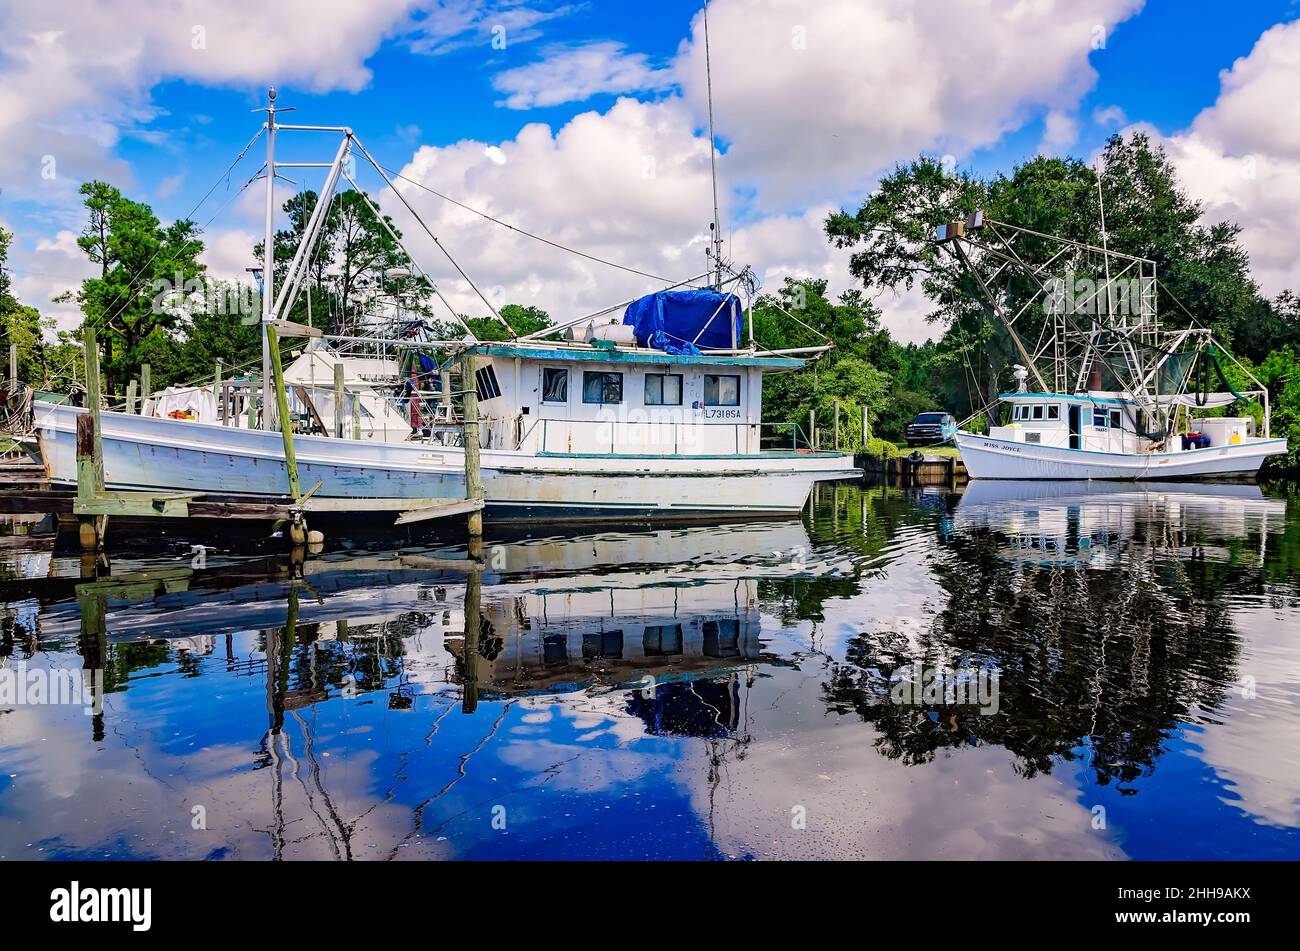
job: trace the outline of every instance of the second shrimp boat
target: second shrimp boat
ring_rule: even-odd
[[[985,308],[999,320],[1022,362],[1013,367],[1018,390],[999,394],[985,411],[990,423],[985,433],[959,429],[954,438],[970,477],[977,479],[1050,480],[1175,480],[1254,479],[1267,457],[1288,452],[1287,440],[1270,436],[1269,393],[1256,377],[1216,343],[1209,330],[1197,325],[1176,329],[1163,328],[1155,312],[1159,290],[1155,261],[1109,250],[1108,246],[1096,247],[987,219],[979,212],[964,221],[940,226],[934,240],[953,255],[983,292]],[[1008,275],[1004,294],[994,291],[993,277]],[[1249,415],[1222,415],[1233,406],[1245,407]],[[1041,264],[1025,253],[1026,246],[1040,249]],[[1039,304],[1044,315],[1035,323],[1031,316]],[[1210,391],[1211,380],[1222,384],[1223,391]],[[1032,290],[1013,297],[1012,287]]]
[[[815,450],[794,424],[764,425],[761,411],[764,374],[796,370],[829,346],[765,352],[753,342],[752,271],[727,269],[716,240],[711,251],[712,286],[671,288],[525,336],[498,342],[479,341],[452,310],[465,335],[452,339],[428,339],[433,329],[356,338],[310,333],[306,351],[284,371],[291,413],[302,417],[305,431],[293,437],[301,485],[314,487],[308,508],[340,512],[387,511],[466,496],[464,453],[451,389],[453,368],[474,366],[472,381],[462,372],[460,386],[473,386],[480,408],[481,471],[487,519],[626,520],[795,515],[802,509],[815,482],[859,475],[850,454]],[[172,395],[194,411],[169,413],[158,398],[145,401],[141,414],[103,410],[99,416],[106,488],[257,496],[286,494],[288,475],[276,414],[255,411],[256,384],[218,383]],[[275,270],[267,250],[262,325],[304,329],[283,320],[303,283],[328,200],[356,151],[392,188],[392,182],[347,127],[336,127],[342,142],[277,296],[272,285]],[[87,409],[39,402],[35,408],[35,431],[49,479],[57,485],[76,485],[76,418]],[[273,92],[268,108],[266,183],[270,208],[275,133],[304,127],[276,124]],[[264,352],[261,406],[271,406],[268,361]],[[265,248],[274,246],[268,210]],[[393,192],[418,221],[416,212],[394,187]],[[743,289],[746,304],[729,287]]]

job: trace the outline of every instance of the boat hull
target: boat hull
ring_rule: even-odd
[[[669,456],[534,454],[483,449],[480,456],[487,517],[495,520],[608,521],[696,519],[793,515],[801,511],[815,482],[859,476],[850,456],[834,453],[773,453],[744,456]],[[115,489],[144,489],[258,495],[287,494],[288,488],[280,434],[105,412],[101,414],[106,486]],[[463,449],[412,442],[403,444],[299,436],[294,439],[302,488],[321,482],[315,498],[464,498]],[[53,483],[76,485],[75,432],[77,408],[47,405],[38,408],[38,428],[44,462]]]
[[[110,412],[100,413],[106,488],[129,490],[168,490],[258,496],[289,494],[289,484],[280,433]],[[449,464],[442,452],[431,451],[431,447],[296,436],[294,442],[301,489],[307,490],[320,481],[315,498],[464,499],[465,480],[459,460]],[[44,464],[52,483],[76,485],[75,421],[84,409],[46,404],[36,409],[36,425]]]
[[[959,431],[956,441],[968,473],[972,479],[1059,480],[1200,480],[1254,478],[1267,457],[1288,451],[1285,439],[1260,439],[1227,446],[1168,453],[1126,454],[1079,450],[1009,441]]]

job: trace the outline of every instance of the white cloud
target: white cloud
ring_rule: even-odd
[[[197,84],[251,86],[273,82],[294,83],[316,92],[361,89],[371,78],[365,60],[388,34],[407,28],[414,0],[283,0],[274,7],[279,22],[292,24],[292,38],[268,25],[264,0],[231,0],[218,8],[201,0],[179,0],[165,4],[139,0],[122,0],[113,4],[89,4],[75,0],[0,0],[0,135],[9,145],[0,155],[0,180],[11,198],[30,198],[50,204],[75,205],[78,182],[97,175],[110,177],[122,186],[130,186],[129,171],[108,153],[124,133],[139,133],[136,127],[154,116],[148,92],[160,80],[180,78]]]
[[[714,0],[709,9],[715,113],[719,135],[731,143],[734,181],[757,189],[762,207],[789,207],[819,200],[840,200],[846,192],[866,189],[880,168],[926,149],[960,154],[988,145],[1046,110],[1069,110],[1096,81],[1089,59],[1097,25],[1108,28],[1138,11],[1142,0],[1040,0],[1012,3],[971,2],[967,0],[824,0]],[[698,125],[706,121],[703,19],[697,15],[675,64]]]
[[[503,51],[538,38],[541,34],[540,24],[567,16],[582,8],[582,4],[541,3],[525,5],[516,0],[432,0],[421,5],[422,9],[413,17],[415,27],[407,41],[414,52],[430,55],[441,55],[478,45],[487,50]]]
[[[1040,155],[1059,156],[1066,154],[1077,140],[1079,131],[1078,122],[1074,117],[1062,111],[1052,110],[1046,116],[1044,122],[1044,132],[1039,148]]]
[[[543,60],[498,73],[494,80],[494,88],[508,95],[500,104],[511,109],[525,109],[555,105],[567,102],[580,102],[600,93],[623,93],[661,90],[673,84],[672,70],[654,67],[645,54],[628,52],[624,44],[611,41],[601,41],[572,46],[553,46],[543,51]]]
[[[1107,127],[1113,126],[1115,127],[1122,126],[1128,121],[1123,109],[1116,105],[1107,106],[1095,108],[1092,115],[1093,122],[1098,126]]]
[[[1250,255],[1252,273],[1265,293],[1272,296],[1287,288],[1300,289],[1300,257],[1295,250],[1294,229],[1300,210],[1300,100],[1293,89],[1300,64],[1300,21],[1273,27],[1262,35],[1250,53],[1221,74],[1221,91],[1216,103],[1199,114],[1189,129],[1163,141],[1188,191],[1204,204],[1204,217],[1209,222],[1234,221],[1242,226],[1241,242]]]

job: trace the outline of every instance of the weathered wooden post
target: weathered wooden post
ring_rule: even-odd
[[[100,407],[101,395],[97,339],[94,327],[86,325],[83,336],[86,377],[88,412],[77,416],[76,432],[77,500],[90,503],[104,493],[104,476],[100,422]],[[101,547],[103,539],[104,516],[82,515],[78,517],[80,545],[84,550],[92,550]]]
[[[9,386],[11,394],[15,390],[18,384],[18,351],[16,343],[11,343],[9,347]]]
[[[267,336],[277,410],[281,433],[288,479],[289,494],[296,501],[302,497],[296,460],[296,453],[293,440],[292,425],[283,375],[282,362],[276,327],[269,323],[265,325]],[[304,521],[292,521],[288,527],[290,541],[297,547],[307,542],[307,527]]]
[[[358,440],[362,438],[361,429],[360,403],[355,397],[351,400],[352,422],[352,438]]]
[[[151,386],[151,366],[147,363],[142,363],[140,370],[140,397],[142,402],[150,398],[152,393]]]
[[[840,451],[840,402],[837,397],[833,403],[834,414],[833,433],[833,446],[836,451]]]
[[[334,437],[343,438],[344,418],[344,407],[346,392],[345,387],[344,366],[341,362],[335,362],[333,369],[334,397]]]
[[[219,399],[221,394],[221,388],[223,376],[223,360],[217,359],[215,362],[214,385],[213,390],[214,399]]]
[[[815,410],[809,409],[809,426],[807,436],[808,448],[815,451],[816,447],[816,433]]]
[[[478,403],[476,388],[476,358],[472,352],[466,352],[461,359],[462,388],[464,392],[463,415],[463,434],[467,499],[483,499],[480,464],[480,443]],[[469,513],[467,523],[469,538],[469,556],[476,559],[481,556],[482,536],[482,510],[476,510]]]
[[[129,414],[135,414],[137,403],[137,382],[134,378],[129,381],[126,396],[125,410]]]

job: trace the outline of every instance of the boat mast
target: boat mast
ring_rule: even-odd
[[[273,228],[274,202],[275,160],[274,154],[275,138],[276,89],[271,86],[268,90],[267,121],[267,143],[265,177],[265,204],[261,332],[262,348],[262,420],[264,429],[271,429],[273,421],[271,378],[271,362],[267,329],[271,318],[274,299],[274,232]]]
[[[721,238],[716,165],[716,148],[715,144],[709,39],[708,28],[708,0],[705,0],[703,15],[706,67],[706,88],[707,94],[713,203],[712,242],[712,251],[715,281],[714,286],[716,290],[721,291],[722,275]]]

